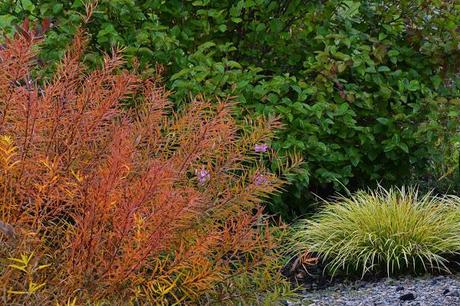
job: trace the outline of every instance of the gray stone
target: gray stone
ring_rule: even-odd
[[[455,297],[460,297],[460,292],[457,290],[453,291],[451,291],[445,294],[445,295]]]
[[[423,277],[405,277],[398,279],[383,279],[379,281],[368,282],[364,281],[349,282],[345,281],[321,290],[310,290],[310,283],[302,293],[302,298],[289,305],[338,306],[350,305],[355,306],[361,305],[366,306],[378,305],[381,306],[412,306],[416,305],[425,306],[454,305],[460,305],[460,275],[440,276],[433,277],[428,275]],[[401,299],[405,295],[407,300]]]
[[[416,296],[412,293],[409,293],[402,295],[398,298],[402,301],[406,301],[415,300]]]

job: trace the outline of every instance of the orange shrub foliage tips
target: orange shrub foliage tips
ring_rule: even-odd
[[[279,127],[278,121],[261,119],[248,121],[243,129],[232,119],[232,103],[211,104],[199,97],[182,112],[170,114],[167,93],[156,79],[144,80],[134,73],[123,70],[123,60],[118,51],[105,58],[103,66],[93,71],[87,71],[81,61],[85,43],[83,34],[79,33],[50,81],[40,81],[32,77],[35,67],[35,43],[21,36],[8,41],[0,53],[0,219],[4,234],[1,240],[0,257],[5,258],[18,258],[23,254],[34,254],[34,263],[50,265],[43,269],[17,270],[7,266],[0,269],[0,282],[7,292],[3,302],[14,303],[31,284],[44,284],[34,291],[35,302],[63,301],[75,297],[82,300],[125,298],[159,303],[196,301],[209,291],[215,292],[233,277],[267,266],[272,257],[273,240],[265,223],[259,205],[264,197],[276,191],[282,182],[263,168],[260,156],[270,154],[266,145],[272,137],[272,130]],[[35,282],[28,276],[33,270],[43,283]],[[125,101],[131,101],[134,107],[126,108]]]

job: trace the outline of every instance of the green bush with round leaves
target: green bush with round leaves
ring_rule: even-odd
[[[297,151],[305,158],[305,167],[293,176],[291,188],[281,197],[273,201],[271,209],[286,216],[296,213],[305,213],[310,209],[306,204],[313,193],[328,194],[345,186],[352,189],[379,181],[383,184],[406,182],[408,178],[428,174],[450,159],[457,139],[456,132],[460,106],[458,73],[460,60],[459,6],[455,1],[441,0],[364,1],[338,0],[129,0],[101,0],[87,28],[91,35],[90,47],[92,51],[86,58],[87,62],[99,63],[100,54],[116,45],[124,46],[126,54],[133,66],[138,66],[148,73],[157,62],[165,66],[165,81],[173,93],[172,98],[179,108],[191,95],[203,93],[210,97],[234,96],[239,103],[241,114],[274,114],[281,117],[286,127],[273,147],[282,153]],[[80,22],[85,2],[81,0],[4,0],[0,5],[0,27],[6,31],[26,17],[37,19],[51,17],[55,26],[47,35],[41,57],[45,60],[54,60],[60,57],[65,46]]]

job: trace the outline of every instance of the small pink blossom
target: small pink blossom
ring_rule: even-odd
[[[268,178],[265,175],[257,173],[255,176],[254,181],[255,185],[259,186],[262,185],[266,184],[268,182]]]
[[[210,179],[210,175],[209,171],[208,171],[203,168],[204,169],[199,170],[195,170],[195,173],[198,179],[199,184],[203,185],[204,184]]]
[[[258,153],[263,152],[267,152],[268,148],[268,145],[266,144],[256,144],[254,150],[254,151]]]

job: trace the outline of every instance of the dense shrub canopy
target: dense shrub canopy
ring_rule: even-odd
[[[106,302],[112,305],[137,304],[167,305],[177,303],[205,304],[210,303],[224,304],[231,301],[272,303],[288,286],[276,272],[279,268],[275,250],[277,239],[273,236],[260,207],[261,200],[280,188],[282,181],[265,168],[263,160],[272,155],[268,147],[279,122],[273,119],[247,119],[243,127],[232,118],[232,103],[213,103],[197,98],[181,112],[171,114],[168,95],[155,76],[143,80],[137,73],[124,70],[123,59],[116,49],[112,56],[104,55],[103,64],[94,70],[89,70],[81,63],[86,37],[79,32],[49,82],[33,76],[39,70],[32,30],[5,42],[0,51],[0,282],[2,290],[1,305],[48,305],[75,299],[74,304]],[[123,107],[128,100],[132,108]]]
[[[115,44],[125,45],[128,58],[137,57],[141,65],[160,63],[166,65],[167,86],[174,91],[172,97],[179,106],[192,95],[201,93],[211,97],[236,96],[240,106],[239,113],[279,114],[286,125],[274,147],[285,152],[300,151],[307,162],[303,171],[298,173],[284,203],[277,203],[277,211],[302,210],[296,203],[304,203],[309,190],[319,191],[325,187],[347,185],[352,187],[379,180],[396,183],[406,179],[412,174],[422,174],[430,164],[442,162],[441,148],[456,127],[458,103],[459,23],[459,8],[455,1],[440,0],[392,1],[345,1],[202,0],[116,0],[101,0],[90,25],[92,53],[85,58],[90,62],[99,62],[98,50],[107,50]],[[51,16],[55,27],[47,37],[42,58],[56,60],[62,53],[63,47],[81,19],[79,13],[83,8],[83,1],[31,0],[5,0],[0,5],[1,24],[4,29],[27,16]]]

